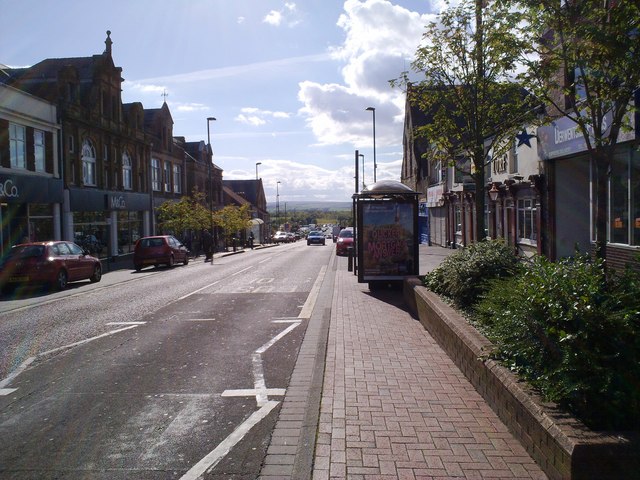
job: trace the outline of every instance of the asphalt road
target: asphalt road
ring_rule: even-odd
[[[186,266],[107,273],[99,284],[77,283],[65,292],[28,294],[0,300],[0,479],[164,479],[168,478],[253,479],[257,476],[306,327],[310,294],[324,273],[333,251],[333,244],[312,247],[302,242],[215,259],[213,266],[198,259]]]

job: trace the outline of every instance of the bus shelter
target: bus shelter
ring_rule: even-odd
[[[370,286],[380,283],[395,283],[403,280],[408,276],[419,275],[418,200],[418,193],[400,182],[391,180],[381,180],[353,195],[353,207],[356,218],[356,267],[359,283],[369,282]]]

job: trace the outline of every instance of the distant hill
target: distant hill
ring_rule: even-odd
[[[304,210],[335,211],[352,210],[352,202],[305,201],[286,201],[286,207],[287,211]],[[267,203],[267,209],[271,212],[276,210],[276,206],[275,202]],[[284,202],[280,202],[280,208],[281,212],[284,211]]]

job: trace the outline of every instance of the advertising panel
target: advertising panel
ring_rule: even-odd
[[[405,276],[418,274],[417,234],[416,230],[417,218],[417,205],[414,199],[409,201],[375,200],[359,202],[359,228],[358,235],[359,269],[359,281],[363,282],[379,280],[402,280]]]

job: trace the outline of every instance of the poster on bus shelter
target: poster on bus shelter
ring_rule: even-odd
[[[417,274],[417,254],[415,230],[415,203],[411,202],[407,203],[390,201],[362,201],[361,206],[361,219],[359,235],[359,246],[361,255],[359,259],[361,281],[402,279],[404,276]]]

